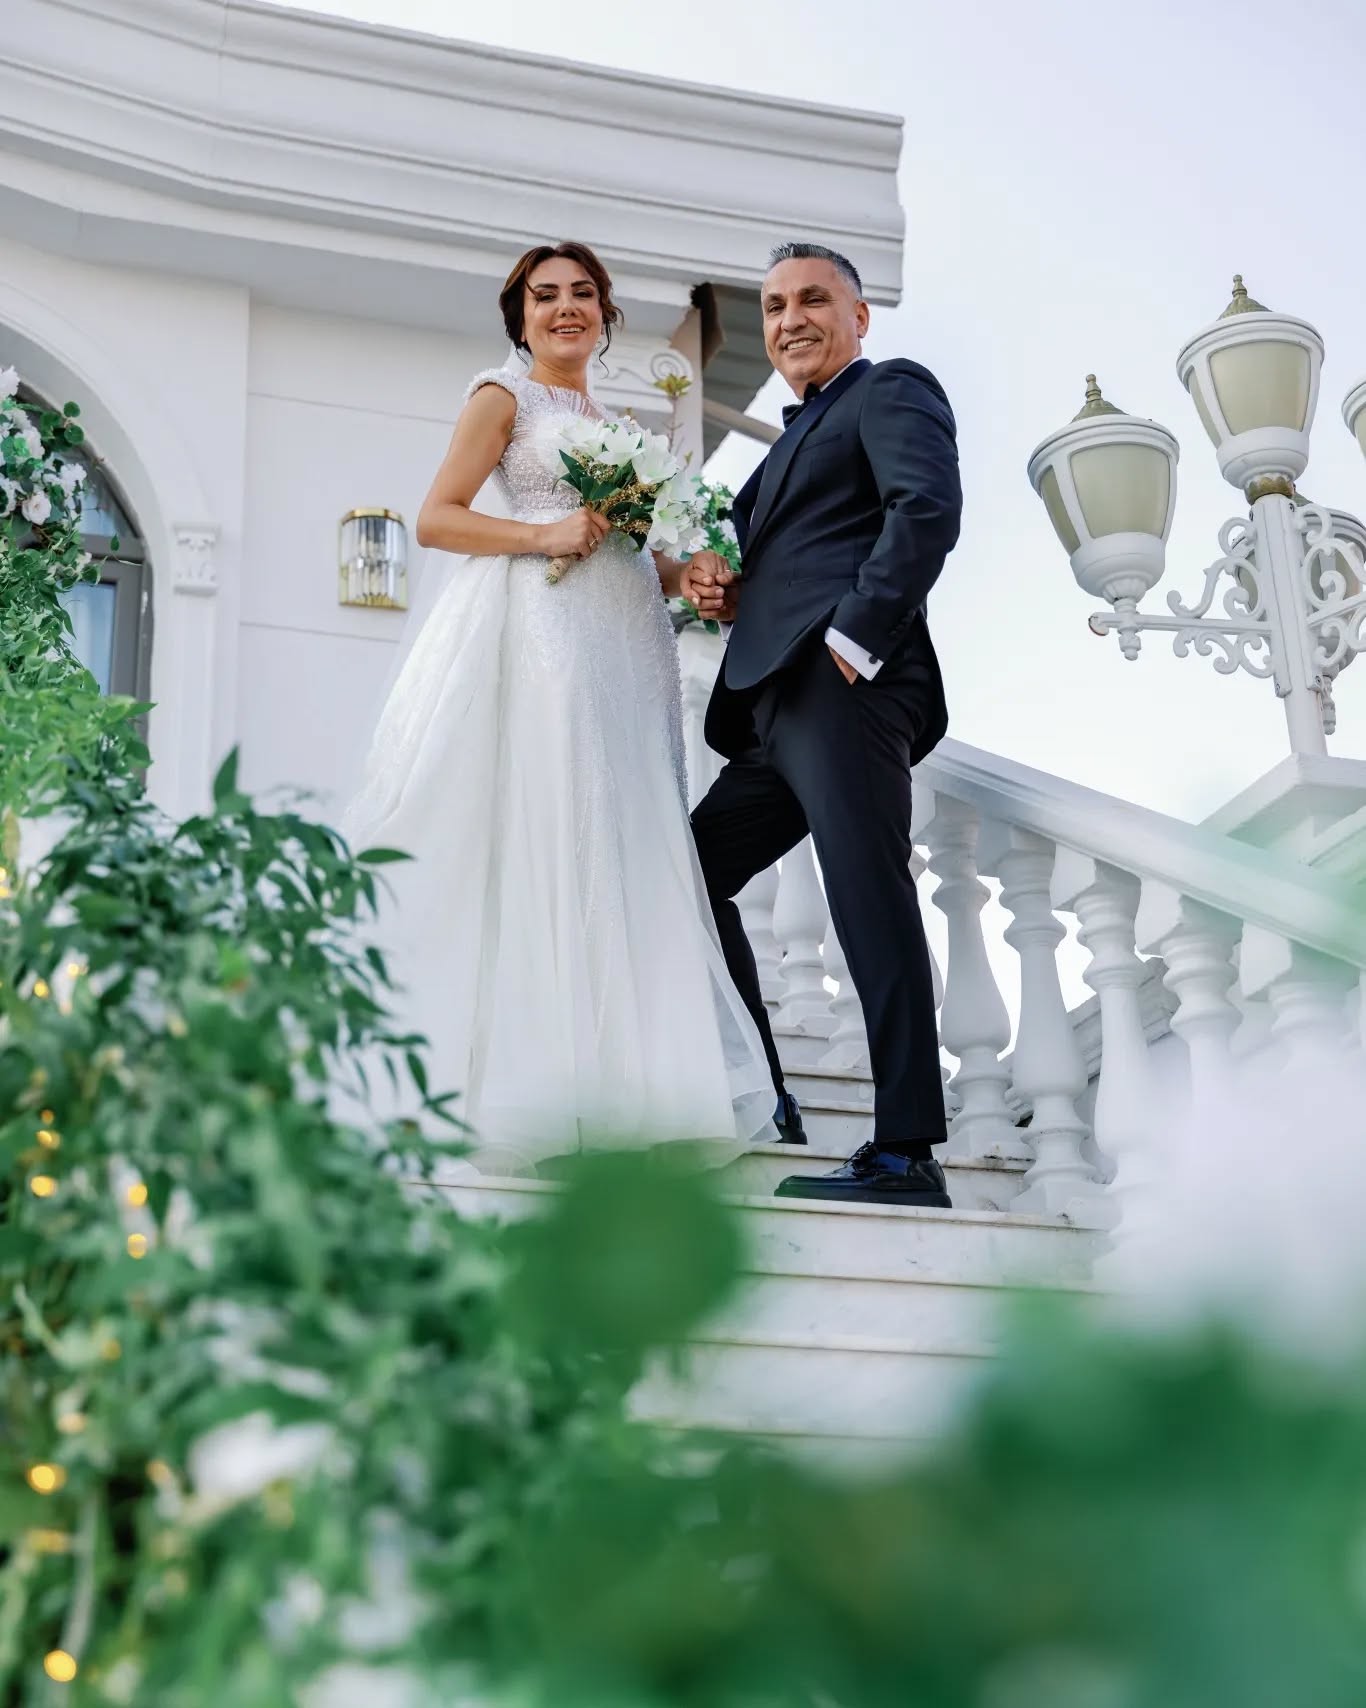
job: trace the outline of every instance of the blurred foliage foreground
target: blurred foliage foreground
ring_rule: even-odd
[[[420,1044],[392,1027],[383,957],[362,942],[384,851],[360,855],[302,816],[261,814],[223,768],[210,813],[169,824],[141,793],[135,705],[99,699],[70,653],[58,593],[87,570],[59,513],[45,529],[0,523],[0,805],[5,829],[0,924],[0,1703],[229,1708],[1061,1708],[1332,1707],[1366,1703],[1366,1379],[1291,1369],[1234,1337],[1140,1340],[1101,1335],[1058,1309],[1031,1312],[960,1430],[928,1459],[850,1482],[723,1445],[661,1437],[625,1421],[625,1397],[650,1355],[669,1354],[731,1287],[744,1259],[734,1221],[700,1181],[653,1155],[587,1161],[539,1223],[502,1233],[457,1218],[422,1177],[458,1133],[447,1098],[427,1094]],[[368,1113],[367,1075],[378,1071],[408,1097],[414,1118],[386,1124]],[[24,863],[19,845],[39,828],[56,829],[50,852]],[[55,467],[48,442],[27,473]]]

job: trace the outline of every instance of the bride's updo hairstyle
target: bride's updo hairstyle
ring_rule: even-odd
[[[604,350],[610,346],[613,329],[623,324],[622,312],[612,297],[612,281],[602,262],[587,245],[573,241],[535,246],[522,255],[510,273],[499,295],[499,303],[507,336],[517,350],[525,354],[530,350],[525,337],[525,295],[531,274],[545,262],[554,259],[568,259],[580,265],[596,289],[606,337]]]

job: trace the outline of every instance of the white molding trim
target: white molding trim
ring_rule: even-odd
[[[178,525],[174,530],[177,549],[172,582],[173,590],[178,594],[200,597],[213,597],[219,590],[218,572],[214,556],[219,536],[218,528],[208,525]]]
[[[210,229],[246,242],[289,250],[338,247],[328,234],[370,233],[367,255],[384,254],[384,242],[422,246],[429,265],[493,276],[519,242],[574,233],[599,246],[619,274],[634,269],[645,301],[672,285],[678,307],[695,281],[754,283],[774,239],[812,230],[847,250],[863,272],[872,301],[895,302],[900,295],[903,218],[896,190],[901,120],[647,78],[288,10],[254,0],[9,0],[0,87],[0,164],[14,194],[54,195],[25,174],[25,155],[154,196],[158,205],[136,208],[127,194],[95,199],[88,213],[168,228]]]

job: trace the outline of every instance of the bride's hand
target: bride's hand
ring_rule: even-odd
[[[599,513],[582,508],[554,522],[542,524],[540,528],[540,550],[552,559],[587,558],[610,530],[610,523]]]

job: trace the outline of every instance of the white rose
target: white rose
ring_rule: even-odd
[[[18,435],[23,441],[34,458],[41,458],[43,454],[43,442],[37,429],[30,424],[19,431]]]
[[[16,485],[7,479],[0,477],[0,518],[12,514],[18,500],[18,489]]]
[[[69,498],[87,479],[87,470],[80,463],[66,462],[56,476]]]
[[[16,369],[11,365],[0,369],[0,399],[12,398],[17,390],[19,377]]]
[[[52,511],[52,503],[46,492],[40,490],[32,493],[24,500],[21,507],[22,513],[27,520],[35,525],[41,525],[49,519]]]
[[[196,1496],[212,1504],[228,1504],[251,1497],[275,1481],[304,1475],[315,1469],[334,1440],[333,1429],[325,1424],[299,1424],[277,1427],[268,1411],[260,1410],[219,1426],[197,1439],[188,1454],[188,1468]]]

